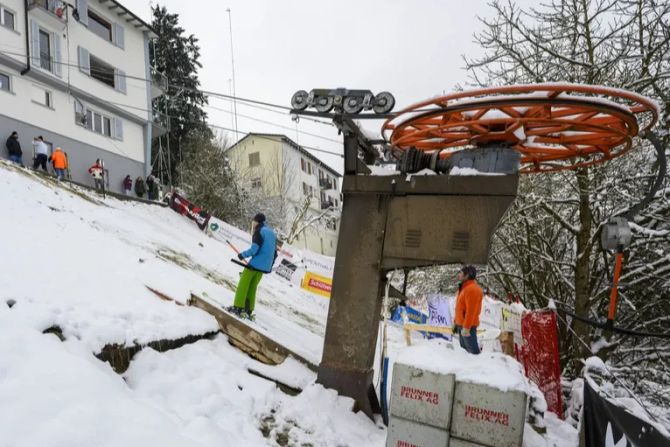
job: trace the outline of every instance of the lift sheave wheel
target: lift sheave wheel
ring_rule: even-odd
[[[492,145],[512,147],[521,154],[521,173],[557,171],[589,166],[609,160],[627,152],[632,147],[632,138],[654,126],[658,118],[659,108],[652,100],[637,94],[612,88],[571,84],[537,84],[490,88],[457,93],[432,99],[407,107],[385,122],[382,128],[382,135],[396,151],[412,148],[429,152],[439,151],[439,159],[444,159],[465,148],[482,147]]]

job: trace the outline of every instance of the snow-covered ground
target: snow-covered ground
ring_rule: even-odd
[[[241,445],[384,446],[386,431],[382,424],[350,411],[352,401],[314,384],[315,374],[291,358],[276,368],[261,364],[229,345],[224,334],[160,354],[148,347],[136,355],[122,377],[92,355],[108,344],[145,344],[152,341],[202,334],[218,329],[215,319],[202,311],[158,299],[146,285],[184,303],[193,291],[225,306],[231,303],[240,268],[229,261],[233,254],[229,247],[205,235],[192,223],[166,208],[97,197],[0,161],[0,197],[4,208],[0,226],[0,251],[3,261],[0,277],[0,447],[35,446],[204,446]],[[328,300],[290,285],[276,275],[266,275],[260,284],[256,319],[261,330],[314,363],[320,361]],[[526,446],[575,446],[574,429],[549,417],[547,437],[527,433]],[[405,347],[400,329],[389,327],[389,347],[392,361]],[[257,371],[305,391],[296,396],[287,395],[272,382],[250,371]],[[42,331],[55,326],[61,329],[66,341]]]

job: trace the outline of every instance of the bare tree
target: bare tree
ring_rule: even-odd
[[[670,3],[650,0],[554,0],[537,8],[522,10],[512,2],[493,1],[491,19],[481,19],[483,30],[474,37],[486,53],[479,59],[464,58],[473,82],[477,86],[562,81],[626,88],[657,99],[662,107],[661,126],[664,148],[670,143],[670,12]],[[612,270],[611,257],[599,247],[599,238],[603,224],[612,216],[625,214],[642,197],[655,173],[655,155],[647,142],[636,141],[632,152],[601,167],[540,176],[527,176],[522,179],[519,197],[496,233],[487,280],[509,292],[520,294],[531,306],[544,306],[551,298],[586,318],[602,318],[605,314]],[[618,323],[630,329],[666,333],[670,330],[670,237],[670,189],[666,187],[659,191],[649,207],[631,222],[635,241],[626,253]],[[670,345],[652,340],[617,336],[598,354],[645,369],[655,382],[670,383]],[[577,337],[562,326],[563,364],[573,373],[580,369],[579,359],[589,356],[593,340],[601,334],[579,320],[571,320],[570,327]]]
[[[224,154],[225,139],[216,139],[206,134],[194,135],[189,141],[188,156],[179,166],[179,172],[182,179],[182,188],[189,199],[217,217],[232,223],[239,223],[242,216],[242,197],[229,163]]]
[[[314,210],[312,206],[314,199],[310,192],[305,193],[298,188],[299,170],[297,165],[279,151],[275,151],[262,154],[266,158],[260,166],[251,167],[241,155],[241,152],[233,156],[232,160],[236,167],[236,178],[238,183],[244,191],[244,213],[249,220],[256,212],[263,211],[278,231],[280,238],[288,243],[292,243],[301,235],[311,229],[319,230],[326,227],[327,223],[335,217],[333,205],[321,210]]]

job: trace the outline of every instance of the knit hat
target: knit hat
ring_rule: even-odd
[[[254,216],[253,221],[260,223],[264,223],[266,220],[266,218],[264,214],[262,213],[258,213]]]
[[[476,279],[477,272],[475,267],[471,265],[466,265],[462,267],[461,272],[465,275],[469,277],[469,279]]]

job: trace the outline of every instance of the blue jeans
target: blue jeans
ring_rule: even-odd
[[[22,156],[20,155],[9,155],[9,160],[13,162],[18,164],[23,165],[22,160]]]
[[[480,352],[477,337],[477,327],[470,327],[470,335],[466,337],[463,336],[463,331],[460,332],[459,337],[460,345],[468,352],[472,354],[479,354]]]
[[[62,179],[66,178],[66,169],[63,169],[55,168],[55,172],[57,177],[59,180]]]

